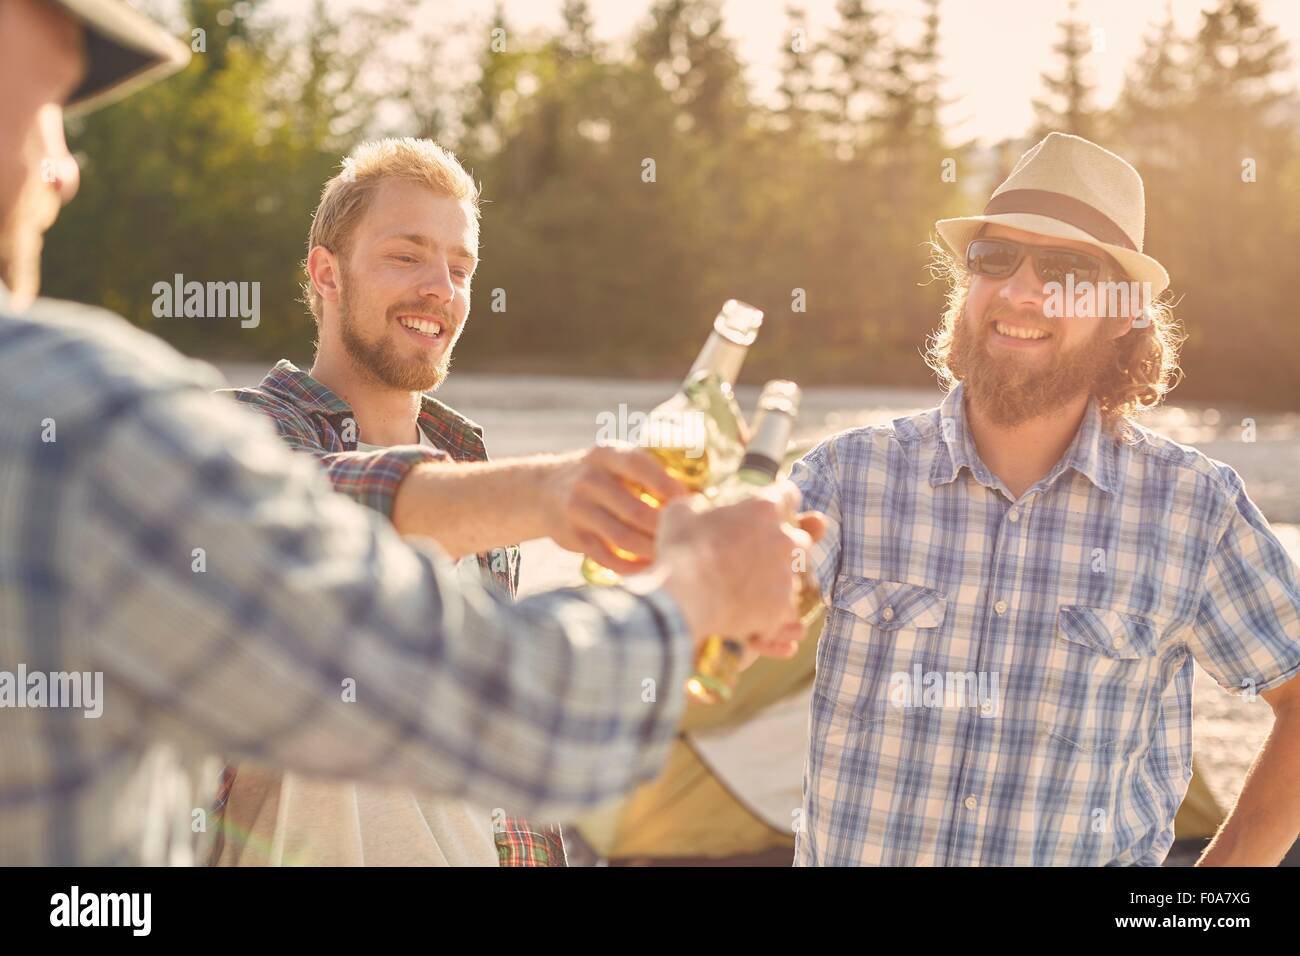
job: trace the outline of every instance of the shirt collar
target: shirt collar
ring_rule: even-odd
[[[949,483],[955,479],[963,467],[967,468],[978,481],[989,487],[1001,487],[1002,483],[991,473],[980,459],[966,419],[962,382],[947,394],[939,408],[939,442],[931,470],[930,481],[932,486]],[[1090,480],[1100,490],[1113,493],[1116,482],[1115,444],[1106,433],[1096,398],[1092,396],[1072,443],[1064,456],[1038,485],[1045,488],[1051,485],[1065,469],[1071,468]]]
[[[343,399],[326,386],[283,358],[275,364],[262,381],[260,387],[266,391],[279,395],[305,411],[331,417],[341,415],[350,416],[353,410]],[[419,423],[422,431],[432,439],[449,433],[469,445],[481,445],[483,430],[478,424],[463,416],[427,393],[422,393]]]
[[[965,418],[962,383],[958,383],[945,397],[939,408],[939,440],[930,475],[931,486],[935,486],[952,482],[963,467],[967,467],[983,483],[992,485],[992,480],[986,480],[981,476],[986,470],[978,458]]]
[[[1097,399],[1090,397],[1086,412],[1070,448],[1067,452],[1059,469],[1069,467],[1088,478],[1097,488],[1112,494],[1116,487],[1117,462],[1116,464],[1117,444],[1105,429]]]

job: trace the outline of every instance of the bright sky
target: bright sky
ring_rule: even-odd
[[[976,138],[985,143],[1024,134],[1033,123],[1032,99],[1041,94],[1040,73],[1055,68],[1051,48],[1059,36],[1057,25],[1067,12],[1067,0],[943,0],[941,7],[941,48],[947,95],[951,100],[945,119],[956,140]],[[1128,68],[1139,54],[1142,36],[1163,20],[1166,3],[1170,1],[1182,35],[1196,29],[1201,8],[1213,5],[1209,0],[1080,0],[1079,15],[1094,31],[1093,71],[1100,105],[1108,105],[1119,91]],[[767,97],[776,86],[787,25],[784,9],[792,1],[807,10],[810,39],[816,42],[836,20],[835,0],[724,0],[726,27],[748,69],[751,86],[758,96]],[[434,25],[436,16],[446,16],[455,34],[448,42],[452,52],[469,57],[480,38],[465,26],[488,22],[496,0],[426,0],[425,24]],[[646,17],[651,0],[590,0],[598,38],[617,42],[625,40]],[[1291,84],[1300,87],[1300,0],[1262,0],[1263,14],[1292,45]],[[518,30],[559,27],[562,0],[504,0],[507,22]],[[873,0],[900,36],[910,41],[920,32],[923,9],[919,0]],[[272,7],[297,12],[308,10],[311,0],[272,0]],[[366,4],[368,0],[329,0],[330,4],[351,7]]]

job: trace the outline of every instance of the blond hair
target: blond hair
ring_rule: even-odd
[[[1173,302],[1167,289],[1145,308],[1145,325],[1136,324],[1116,341],[1116,361],[1101,376],[1092,389],[1107,427],[1123,432],[1126,420],[1159,404],[1182,378],[1177,356],[1184,337],[1173,314]],[[963,313],[969,289],[970,276],[962,262],[941,244],[931,241],[931,276],[947,282],[945,309],[939,327],[927,341],[925,355],[926,364],[936,373],[942,386],[951,391],[961,377],[950,364],[955,328]]]
[[[315,246],[322,246],[340,258],[347,257],[353,232],[367,210],[379,185],[390,180],[412,182],[427,187],[436,193],[467,203],[478,218],[480,188],[453,154],[433,140],[409,138],[386,138],[361,144],[341,164],[340,171],[325,184],[320,201],[314,213],[307,246],[308,254]],[[321,298],[308,275],[302,285],[303,299],[318,324],[321,316]]]

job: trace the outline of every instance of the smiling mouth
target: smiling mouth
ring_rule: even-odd
[[[1025,340],[1043,340],[1051,337],[1051,333],[1038,329],[1027,327],[1007,324],[996,320],[993,325],[995,331],[999,334],[1007,337]]]
[[[439,339],[444,334],[444,322],[440,319],[430,317],[414,315],[402,315],[396,319],[402,326],[420,335],[433,339]]]

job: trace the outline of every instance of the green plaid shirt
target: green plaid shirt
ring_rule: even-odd
[[[282,439],[293,449],[314,455],[326,470],[336,491],[389,516],[396,490],[408,468],[392,468],[390,448],[379,454],[357,451],[357,426],[351,407],[333,391],[284,359],[276,364],[257,387],[221,390],[238,401],[254,408],[272,420]],[[413,446],[412,454],[425,456],[427,460],[488,461],[481,428],[432,396],[424,394],[417,424],[437,450]],[[535,826],[522,819],[508,816],[493,824],[501,866],[566,866],[560,826]],[[513,597],[518,589],[520,559],[519,548],[512,546],[481,553],[476,556],[485,578]],[[226,768],[217,802],[219,814],[223,809],[236,771]]]

